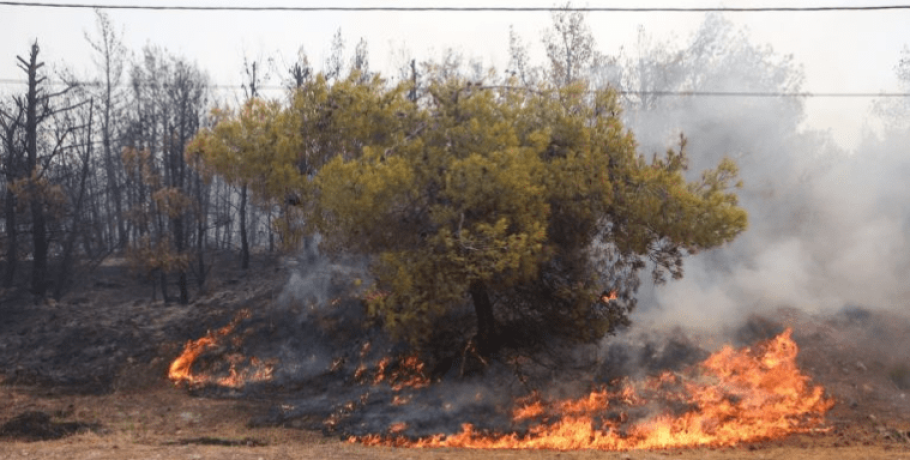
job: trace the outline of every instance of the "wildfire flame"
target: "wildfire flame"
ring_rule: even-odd
[[[638,382],[624,382],[617,391],[599,387],[583,398],[549,402],[543,401],[536,393],[519,401],[512,413],[515,423],[532,423],[526,434],[477,432],[472,424],[464,423],[461,432],[451,435],[439,435],[413,440],[398,434],[405,428],[401,423],[391,426],[387,435],[374,435],[351,439],[365,444],[405,447],[445,447],[571,450],[577,449],[624,450],[700,446],[729,446],[741,443],[782,437],[792,433],[809,431],[823,422],[825,413],[833,404],[833,400],[826,398],[822,386],[809,386],[809,378],[801,373],[795,362],[798,350],[789,330],[755,347],[736,350],[728,346],[712,355],[699,365],[679,374],[667,373]],[[628,409],[645,409],[657,400],[676,403],[688,409],[681,413],[665,410],[653,416],[632,421]]]
[[[393,361],[388,356],[379,361],[375,375],[372,382],[375,386],[384,382],[390,385],[394,391],[399,391],[405,388],[412,388],[417,389],[425,387],[430,384],[430,380],[426,376],[425,365],[417,356],[405,356],[397,359],[397,367],[389,368]]]
[[[216,349],[222,345],[240,322],[251,316],[249,310],[241,310],[229,324],[215,331],[209,331],[203,338],[187,341],[183,351],[170,365],[168,377],[177,384],[186,384],[194,387],[206,385],[216,385],[235,388],[243,387],[246,383],[270,380],[273,376],[274,364],[269,362],[264,362],[256,357],[246,358],[238,353],[227,354],[225,358],[229,364],[228,375],[218,376],[202,373],[194,373],[193,366],[199,356],[207,351]],[[239,346],[242,339],[235,336],[231,341],[235,346]]]

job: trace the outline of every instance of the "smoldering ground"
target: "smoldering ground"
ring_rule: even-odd
[[[577,397],[596,384],[607,384],[621,377],[651,375],[696,364],[721,342],[700,341],[690,332],[723,334],[744,346],[782,331],[778,317],[782,307],[828,316],[861,337],[874,337],[875,326],[860,321],[863,311],[905,309],[910,290],[903,281],[910,275],[910,245],[906,237],[910,224],[910,188],[901,186],[910,169],[910,157],[901,153],[906,143],[891,131],[869,138],[853,153],[837,147],[830,134],[804,128],[804,100],[797,97],[675,97],[628,97],[624,117],[645,155],[675,148],[680,134],[687,137],[691,179],[726,155],[737,161],[743,183],[739,196],[750,217],[750,228],[731,244],[686,258],[684,278],[657,286],[644,282],[631,328],[592,346],[561,349],[549,359],[504,353],[480,376],[464,374],[455,364],[432,376],[432,386],[404,388],[357,376],[361,369],[374,378],[379,361],[388,356],[398,361],[408,349],[367,326],[353,279],[366,278],[364,261],[329,261],[312,249],[301,254],[285,290],[268,318],[270,337],[246,345],[257,353],[278,358],[275,379],[262,387],[251,386],[249,391],[280,390],[283,400],[259,424],[282,424],[321,429],[340,436],[388,433],[392,426],[404,427],[395,432],[409,437],[456,432],[464,421],[477,422],[479,429],[519,429],[507,415],[513,401],[534,391],[560,398]],[[684,49],[672,50],[659,43],[640,51],[638,61],[623,66],[621,86],[639,91],[795,93],[802,90],[803,78],[799,65],[752,41],[720,16],[709,16]]]

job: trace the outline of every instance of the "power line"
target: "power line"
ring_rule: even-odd
[[[879,93],[863,92],[760,92],[738,91],[629,91],[619,90],[617,94],[628,95],[659,96],[672,96],[721,97],[767,97],[771,98],[778,97],[782,98],[786,97],[801,98],[875,98],[882,97],[886,98],[905,97],[910,97],[910,93],[900,92],[883,92]]]
[[[56,82],[47,81],[41,84],[44,86],[54,86],[59,87],[73,85],[83,87],[99,87],[103,85],[98,82],[87,82],[83,81],[63,82],[58,81]],[[27,85],[27,80],[8,78],[0,78],[0,85],[14,86],[15,85]],[[211,84],[207,87],[218,89],[242,89],[242,86],[238,85],[215,84]],[[285,89],[285,87],[277,86],[262,86],[261,89]],[[120,84],[111,86],[115,87],[132,87],[135,85],[129,84]],[[139,84],[140,87],[149,87],[154,85],[148,84]],[[163,84],[162,87],[167,87],[167,84]]]
[[[641,13],[663,12],[668,13],[705,13],[714,12],[737,13],[792,12],[847,12],[901,10],[910,10],[910,5],[829,6],[811,7],[690,7],[686,8],[672,7],[574,7],[570,6],[556,7],[456,7],[434,6],[398,7],[390,6],[358,6],[354,7],[336,6],[192,6],[170,5],[112,5],[77,3],[48,3],[5,1],[0,1],[0,5],[8,6],[53,8],[92,9],[147,10],[170,11],[236,11],[249,12],[266,11],[289,12],[543,12],[566,11],[590,12]]]
[[[663,91],[655,90],[651,91],[617,90],[616,93],[620,95],[670,97],[731,97],[754,98],[899,98],[910,97],[910,92],[789,92],[729,91]],[[211,84],[210,88],[221,90],[240,90],[244,88],[240,85]],[[27,84],[26,80],[0,78],[0,85],[23,85]],[[259,88],[266,90],[285,90],[289,87],[273,85],[264,85]],[[90,87],[102,85],[100,83],[90,82],[72,82],[77,85]],[[46,82],[45,85],[56,86],[64,86],[68,84],[64,82]],[[132,87],[132,85],[121,84],[117,87]]]

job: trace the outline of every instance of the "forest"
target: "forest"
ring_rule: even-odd
[[[0,110],[2,133],[3,234],[0,243],[3,295],[62,298],[73,283],[73,273],[89,270],[108,257],[127,257],[136,275],[148,281],[152,295],[184,303],[205,287],[208,251],[235,250],[242,268],[247,266],[250,251],[291,250],[302,243],[301,232],[312,235],[315,229],[294,228],[307,220],[293,204],[301,199],[288,183],[283,197],[229,171],[201,164],[186,151],[193,137],[242,109],[217,99],[205,70],[183,57],[149,43],[143,50],[126,50],[116,25],[99,9],[95,31],[85,36],[94,53],[95,75],[78,79],[64,70],[48,76],[41,59],[40,40],[16,58],[28,89],[5,95]],[[243,92],[248,101],[264,100],[271,111],[293,106],[295,90],[309,91],[319,80],[327,91],[339,84],[403,89],[411,101],[423,101],[442,82],[491,88],[578,88],[584,91],[612,90],[616,95],[615,115],[635,136],[639,153],[646,156],[678,146],[681,135],[690,140],[691,177],[729,156],[737,161],[745,187],[738,195],[754,219],[747,239],[765,238],[785,215],[799,215],[780,230],[797,239],[829,217],[830,183],[841,170],[853,168],[860,155],[848,155],[822,133],[800,129],[804,102],[798,98],[775,100],[746,99],[733,104],[700,97],[661,97],[659,92],[715,90],[733,86],[745,91],[799,92],[802,78],[797,65],[768,48],[755,45],[721,16],[708,16],[686,50],[649,42],[643,30],[635,58],[601,54],[582,13],[566,11],[553,16],[552,26],[542,36],[548,62],[530,63],[527,42],[512,32],[508,68],[486,69],[472,58],[449,48],[438,59],[410,60],[390,77],[371,72],[368,45],[362,38],[348,56],[340,29],[320,69],[302,53],[288,69],[275,69],[274,60],[245,60]],[[902,101],[877,101],[874,112],[886,129],[884,136],[870,137],[862,148],[872,155],[889,155],[906,114]],[[287,88],[285,98],[262,99],[263,73]],[[316,171],[303,160],[274,159],[286,166],[295,161],[301,177]],[[765,216],[770,207],[758,197],[774,194],[774,216]],[[260,159],[248,158],[248,165],[236,164],[241,172]],[[850,222],[835,227],[860,232]],[[898,75],[905,75],[903,60],[897,66]],[[330,149],[337,140],[320,139]],[[858,167],[868,171],[873,160]]]
[[[128,50],[121,29],[102,9],[84,40],[94,59],[89,76],[45,64],[41,36],[14,57],[23,83],[0,90],[0,397],[14,402],[0,412],[0,451],[32,436],[47,440],[79,432],[78,449],[148,455],[147,446],[202,446],[198,458],[221,455],[207,446],[259,449],[278,455],[301,443],[308,459],[343,453],[372,457],[374,452],[321,442],[286,430],[303,430],[367,446],[579,450],[655,449],[685,458],[778,449],[787,457],[808,444],[822,454],[876,454],[910,445],[907,320],[910,190],[902,185],[910,169],[906,148],[910,110],[905,97],[871,99],[867,117],[874,126],[850,152],[826,132],[807,127],[805,77],[799,63],[758,42],[721,14],[707,14],[691,37],[674,43],[655,42],[643,28],[633,48],[607,55],[596,42],[584,10],[557,7],[537,44],[510,29],[508,64],[499,70],[456,48],[419,60],[406,52],[389,75],[376,71],[367,40],[337,31],[321,60],[301,52],[290,61],[264,56],[243,59],[241,97],[230,100],[196,61],[154,44]],[[910,90],[910,51],[906,50],[894,69],[904,88]],[[541,45],[546,59],[533,61],[530,47]]]

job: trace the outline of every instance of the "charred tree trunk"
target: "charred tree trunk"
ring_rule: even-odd
[[[234,219],[232,202],[233,198],[233,187],[231,187],[226,183],[224,183],[223,206],[224,211],[227,216],[227,221],[222,248],[232,250],[233,248],[233,241]]]
[[[186,249],[184,239],[184,218],[181,216],[174,219],[173,223],[174,227],[174,232],[177,237],[175,243],[176,253],[182,255]],[[178,271],[179,302],[184,305],[189,304],[188,288],[188,284],[185,266],[181,265]]]
[[[161,291],[163,300],[166,303],[170,303],[171,299],[169,298],[168,289],[168,284],[167,273],[163,270],[158,270],[159,274]]]
[[[38,93],[38,85],[45,78],[38,78],[37,71],[44,64],[36,62],[39,48],[36,41],[32,46],[28,62],[19,57],[21,65],[28,75],[28,89],[26,107],[26,172],[31,175],[28,186],[32,219],[33,264],[31,284],[31,291],[38,297],[44,297],[46,289],[47,267],[47,240],[43,198],[37,189],[38,164],[37,157],[37,130],[39,122],[37,108],[39,98]]]
[[[272,227],[273,214],[273,210],[272,206],[269,206],[267,215],[267,219],[266,226],[268,230],[269,252],[270,254],[274,252],[274,233]]]
[[[16,199],[15,195],[11,190],[7,189],[5,195],[5,219],[7,239],[7,262],[6,271],[4,275],[4,286],[8,288],[12,286],[14,282],[18,263],[18,234],[16,218]]]
[[[114,222],[111,222],[110,234],[112,235],[116,232],[116,241],[112,242],[118,250],[122,250],[126,247],[127,241],[127,236],[126,229],[123,217],[122,190],[116,172],[111,145],[111,141],[106,132],[103,138],[103,147],[105,151],[105,167],[109,183],[110,196],[114,207]]]
[[[123,214],[122,193],[121,186],[117,173],[112,146],[111,132],[111,88],[110,75],[106,75],[106,91],[104,101],[104,106],[102,128],[102,141],[104,152],[104,160],[110,196],[108,203],[113,201],[114,211],[114,222],[110,223],[109,231],[112,236],[116,230],[117,237],[115,244],[116,250],[122,250],[126,247],[127,241],[126,228],[124,224]]]
[[[470,285],[469,290],[474,306],[477,319],[477,330],[476,341],[478,354],[482,357],[489,357],[498,350],[500,344],[498,339],[493,311],[493,306],[486,285],[480,281],[475,281]]]
[[[175,247],[178,256],[182,256],[186,254],[187,246],[187,237],[184,224],[187,210],[181,209],[177,215],[173,220]],[[182,151],[185,144],[185,137],[181,124],[180,142],[175,152],[174,158],[176,177],[176,185],[182,193],[185,189],[185,182],[184,178],[185,174]],[[184,305],[189,303],[187,272],[187,266],[181,263],[178,269],[178,280],[179,302]]]
[[[98,96],[101,103],[101,133],[103,160],[107,185],[106,192],[108,206],[113,205],[113,218],[107,219],[108,230],[113,244],[112,249],[122,250],[127,246],[129,237],[125,213],[128,203],[124,201],[124,192],[128,190],[128,186],[121,178],[121,165],[117,153],[117,130],[116,125],[122,119],[118,104],[121,100],[121,93],[115,89],[120,85],[126,58],[126,49],[109,18],[104,12],[96,9],[97,36],[93,38],[86,33],[86,39],[97,54],[94,58],[100,72],[102,81]]]
[[[19,137],[21,135],[22,121],[24,114],[23,108],[19,106],[15,112],[6,112],[0,106],[0,123],[3,146],[5,153],[3,168],[5,172],[5,184],[1,186],[4,197],[4,218],[5,226],[4,230],[7,238],[6,265],[3,280],[4,287],[10,287],[14,284],[19,258],[18,252],[17,197],[11,185],[22,176],[21,159],[23,152]]]
[[[240,221],[241,253],[241,268],[245,270],[249,268],[249,247],[247,231],[247,221],[246,217],[247,197],[248,188],[245,183],[241,186],[239,215]]]
[[[60,265],[54,292],[54,299],[59,300],[68,287],[70,275],[73,264],[73,251],[75,246],[76,238],[80,233],[82,225],[82,213],[86,187],[86,183],[90,172],[90,162],[92,151],[91,143],[92,133],[92,120],[94,105],[92,101],[89,107],[89,111],[87,123],[87,134],[85,137],[85,142],[84,153],[82,157],[82,167],[78,194],[73,211],[73,215],[71,228],[64,242],[63,251],[63,257]]]
[[[208,212],[210,201],[208,191],[204,186],[201,177],[197,176],[195,179],[196,184],[197,198],[197,202],[201,204],[201,208],[198,216],[196,220],[197,225],[196,232],[196,244],[198,271],[197,287],[201,290],[204,288],[207,276],[205,260],[206,236],[207,228]]]

